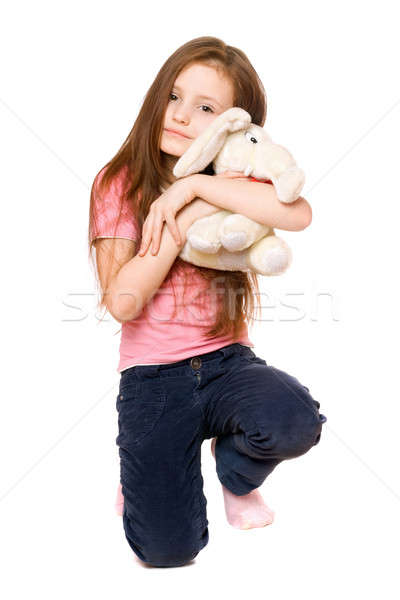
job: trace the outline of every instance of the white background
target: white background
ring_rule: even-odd
[[[397,575],[400,504],[398,354],[398,178],[400,106],[398,20],[395,14],[396,2],[290,2],[236,3],[203,1],[194,3],[75,2],[6,2],[1,6],[1,90],[0,94],[2,230],[2,406],[0,438],[1,472],[1,589],[3,598],[121,598],[138,597],[203,598],[207,596],[327,599],[362,597],[398,598],[399,588]],[[320,443],[303,456],[280,464],[260,488],[268,504],[277,512],[274,524],[265,528],[239,532],[226,522],[221,490],[208,440],[203,444],[202,463],[211,540],[190,566],[172,569],[145,569],[134,559],[113,506],[119,476],[116,403],[119,324],[108,315],[102,324],[96,311],[95,280],[87,256],[89,190],[95,174],[116,153],[132,127],[145,94],[164,61],[180,44],[200,35],[214,35],[246,52],[265,85],[268,101],[267,129],[275,140],[289,148],[307,175],[303,194],[313,206],[313,224],[302,232],[278,232],[292,246],[293,266],[280,278],[261,278],[262,290],[270,295],[262,319],[250,332],[258,356],[298,377],[321,403],[320,411],[328,417]]]

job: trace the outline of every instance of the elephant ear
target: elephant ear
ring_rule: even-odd
[[[247,111],[238,107],[232,107],[219,115],[213,121],[193,142],[176,163],[173,170],[173,175],[178,178],[190,175],[202,171],[208,164],[212,162],[222,147],[228,134],[247,128],[251,125],[251,117]]]

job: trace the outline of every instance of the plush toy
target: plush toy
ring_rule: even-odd
[[[238,107],[232,107],[221,114],[197,137],[175,165],[173,173],[176,178],[184,177],[201,171],[212,162],[214,171],[217,175],[227,170],[243,172],[249,179],[273,183],[280,202],[290,203],[298,198],[305,181],[304,173],[296,164],[292,156],[283,146],[275,144],[263,128],[252,123],[250,114]],[[187,240],[179,255],[184,260],[195,265],[224,270],[254,272],[263,275],[279,275],[285,271],[292,261],[292,253],[286,242],[275,235],[273,228],[258,223],[243,215],[226,210],[196,220],[187,231]]]

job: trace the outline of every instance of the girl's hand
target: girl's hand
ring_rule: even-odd
[[[138,253],[141,257],[145,255],[151,242],[152,242],[152,254],[154,255],[158,253],[163,224],[165,220],[178,246],[181,245],[180,233],[175,220],[175,214],[186,205],[192,202],[195,197],[192,184],[192,176],[187,176],[174,182],[164,193],[151,204],[148,214],[143,225],[142,238],[142,242]],[[221,209],[212,205],[204,200],[197,199],[196,210],[200,207],[204,216],[213,214]],[[248,179],[242,172],[230,171],[229,170],[213,176],[231,178]]]
[[[161,235],[164,221],[166,221],[168,227],[178,246],[181,246],[181,236],[175,220],[175,216],[183,207],[191,202],[194,198],[191,176],[177,180],[151,204],[149,211],[143,225],[141,245],[138,254],[141,256],[145,255],[150,244],[152,241],[152,254],[156,255],[159,249]]]

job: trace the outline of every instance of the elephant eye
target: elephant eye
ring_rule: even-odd
[[[245,135],[248,140],[255,144],[259,142],[258,141],[256,137],[250,132],[246,132]]]

